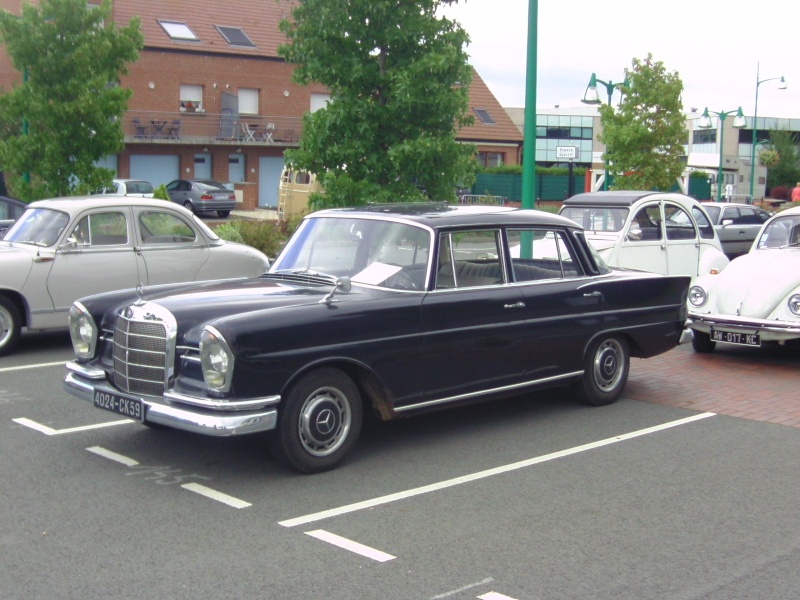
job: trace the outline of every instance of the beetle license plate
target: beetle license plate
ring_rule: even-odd
[[[142,403],[139,399],[125,397],[105,391],[95,390],[94,395],[94,405],[99,408],[123,415],[130,418],[141,420],[143,413]]]
[[[721,342],[740,345],[760,347],[761,343],[759,334],[749,334],[738,332],[730,332],[715,330],[711,329],[711,340],[717,342]]]

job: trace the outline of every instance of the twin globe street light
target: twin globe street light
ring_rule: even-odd
[[[760,62],[757,66],[757,79],[753,123],[753,127],[751,151],[750,187],[749,191],[751,202],[754,197],[754,187],[755,167],[757,139],[757,121],[758,99],[759,86],[765,82],[779,79],[778,89],[783,90],[787,89],[787,85],[783,76],[759,80]]]
[[[592,74],[582,102],[591,105],[598,105],[602,103],[598,93],[597,85],[598,83],[604,86],[606,90],[608,99],[606,104],[611,105],[613,94],[615,90],[619,90],[622,95],[628,87],[628,83],[627,79],[622,82],[614,83],[610,81],[606,82],[597,78],[595,73]],[[608,191],[608,170],[607,147],[604,153],[604,167],[603,190]]]
[[[736,110],[726,111],[722,112],[710,111],[706,107],[698,123],[698,128],[704,129],[708,129],[712,128],[710,113],[719,117],[719,128],[720,132],[719,143],[719,162],[717,178],[717,188],[716,201],[721,202],[723,160],[724,156],[724,135],[725,121],[728,116],[735,113],[736,115],[733,122],[733,127],[738,129],[746,127],[746,120],[740,107]]]

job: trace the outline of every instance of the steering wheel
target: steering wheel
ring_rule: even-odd
[[[407,290],[417,290],[421,288],[413,275],[396,263],[385,263],[402,268],[386,280],[386,285],[391,288]]]

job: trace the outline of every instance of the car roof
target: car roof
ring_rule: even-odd
[[[760,207],[751,205],[752,204],[740,203],[719,202],[711,201],[703,201],[699,203],[704,206],[708,205],[709,206],[730,207],[746,207],[763,210]]]
[[[418,223],[436,229],[462,226],[531,225],[557,225],[580,229],[574,221],[548,212],[495,205],[471,205],[451,204],[443,202],[426,202],[422,203],[408,202],[410,203],[375,204],[358,207],[331,209],[315,212],[305,218],[333,217],[338,218],[356,218],[360,217],[373,218],[377,216]]]
[[[118,207],[122,205],[131,205],[161,208],[169,208],[173,210],[183,208],[175,204],[159,199],[125,196],[101,195],[92,195],[88,196],[76,196],[55,198],[36,201],[27,206],[32,207],[47,208],[70,211],[75,211],[104,206],[113,207]]]
[[[24,207],[28,206],[27,204],[19,200],[5,196],[0,196],[0,200],[1,200],[20,207]]]
[[[691,204],[700,204],[697,200],[689,196],[678,193],[671,193],[652,191],[624,190],[614,191],[590,192],[578,194],[564,200],[562,206],[612,206],[629,207],[641,200],[647,198],[672,200],[680,203]]]

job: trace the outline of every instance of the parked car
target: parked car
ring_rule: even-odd
[[[151,183],[143,180],[123,179],[113,179],[111,187],[102,189],[97,195],[108,196],[120,196],[139,197],[152,198],[154,195],[154,189]]]
[[[702,202],[703,207],[708,215],[718,235],[724,252],[731,259],[748,252],[762,226],[770,217],[770,213],[758,207],[746,204],[706,202]]]
[[[215,211],[220,218],[226,218],[236,207],[236,199],[234,191],[230,190],[217,181],[205,179],[197,179],[195,180],[175,180],[166,185],[167,192],[171,200],[183,206],[194,213],[200,213]]]
[[[0,239],[2,239],[9,228],[23,213],[27,209],[27,204],[15,199],[9,198],[4,196],[0,196]]]
[[[684,194],[637,191],[610,191],[578,194],[564,201],[559,213],[584,227],[588,239],[608,265],[615,268],[627,268],[673,275],[687,275],[694,279],[699,275],[724,268],[729,263],[708,216],[699,202]]]
[[[68,364],[67,390],[97,406],[148,424],[215,436],[271,431],[268,439],[277,454],[301,473],[332,469],[349,452],[358,438],[364,410],[370,409],[386,421],[427,410],[569,384],[582,401],[595,406],[614,402],[626,385],[630,356],[651,357],[673,348],[683,334],[689,278],[609,270],[592,251],[579,227],[567,219],[543,212],[502,207],[428,203],[325,210],[309,214],[266,274],[249,280],[174,286],[140,295],[129,291],[81,299],[70,310],[70,327],[76,359]],[[511,246],[521,247],[520,257],[511,257]],[[147,370],[137,368],[147,358]]]
[[[201,221],[183,208],[161,200],[135,198],[85,196],[33,202],[0,242],[0,354],[11,353],[24,327],[30,330],[67,329],[69,308],[81,296],[143,285],[151,286],[178,282],[254,276],[264,272],[269,266],[268,257],[248,246],[223,241]]]
[[[792,208],[777,214],[765,223],[748,253],[733,260],[727,268],[719,274],[700,277],[691,288],[689,294],[689,326],[692,331],[694,349],[698,352],[712,352],[718,342],[758,347],[765,343],[792,344],[800,341],[800,208]]]

